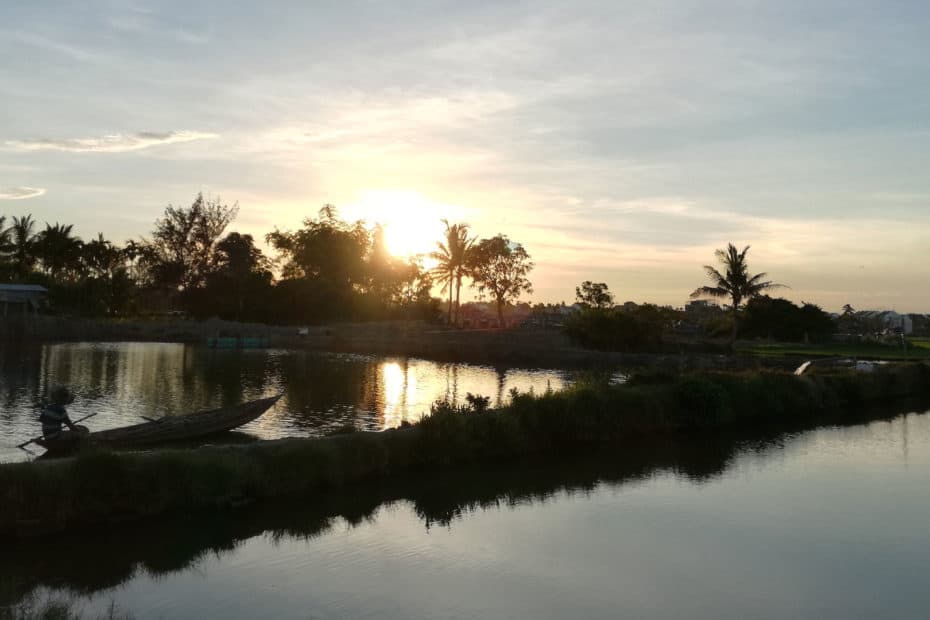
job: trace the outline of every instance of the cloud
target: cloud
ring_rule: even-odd
[[[15,200],[26,199],[40,196],[45,194],[46,190],[42,188],[35,188],[22,186],[20,187],[0,187],[0,200]]]
[[[15,141],[7,141],[6,145],[13,148],[26,151],[49,150],[72,152],[120,152],[133,151],[166,144],[181,143],[204,139],[217,138],[217,134],[182,130],[165,132],[140,132],[133,134],[112,134],[97,138],[65,139],[58,140],[46,139]]]

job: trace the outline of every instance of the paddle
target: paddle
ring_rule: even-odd
[[[45,436],[40,435],[18,445],[17,444],[17,448],[24,449],[28,445],[37,441],[43,438]],[[77,420],[72,422],[73,425],[77,425],[78,423],[88,419],[94,416],[100,412],[94,412]]]

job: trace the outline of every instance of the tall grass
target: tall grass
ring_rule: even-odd
[[[797,428],[862,420],[862,405],[930,395],[930,366],[913,364],[864,375],[844,372],[804,377],[775,373],[719,373],[679,376],[654,375],[619,386],[594,378],[564,390],[537,395],[512,393],[510,402],[498,410],[487,410],[481,398],[462,408],[439,402],[422,421],[410,427],[378,433],[356,432],[318,439],[270,441],[244,445],[134,453],[90,452],[69,460],[2,465],[0,471],[0,535],[46,534],[92,524],[103,524],[168,512],[235,506],[271,498],[302,498],[367,479],[385,478],[404,471],[441,468],[463,463],[506,460],[533,453],[557,455],[596,444],[648,435],[744,427],[782,426]]]

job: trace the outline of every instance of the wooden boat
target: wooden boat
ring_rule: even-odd
[[[130,426],[88,433],[64,431],[53,439],[37,439],[36,443],[54,453],[68,452],[88,444],[101,445],[118,449],[137,448],[201,438],[232,430],[258,418],[279,400],[283,394],[248,402],[235,406],[198,412],[185,415],[169,416]]]

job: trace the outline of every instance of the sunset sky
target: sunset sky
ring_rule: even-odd
[[[0,215],[32,213],[39,222],[74,222],[78,235],[125,239],[144,235],[167,204],[188,205],[199,191],[241,205],[234,228],[261,237],[274,227],[293,228],[324,203],[336,204],[346,217],[385,223],[391,247],[399,253],[427,251],[441,232],[440,217],[469,223],[481,237],[503,232],[524,245],[536,261],[534,301],[571,301],[580,280],[606,281],[621,300],[681,305],[703,280],[702,266],[725,243],[752,244],[750,267],[792,287],[784,296],[837,310],[847,301],[857,307],[930,312],[930,3],[919,1],[591,1],[195,2],[119,2],[61,3],[3,0],[0,14]]]

